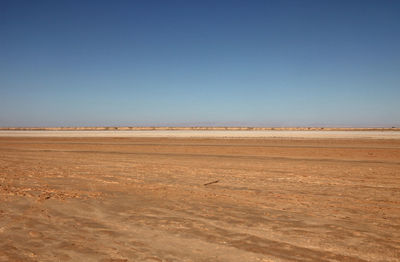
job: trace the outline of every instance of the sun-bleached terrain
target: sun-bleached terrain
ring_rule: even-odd
[[[400,261],[400,139],[396,132],[361,133],[325,131],[318,133],[293,133],[270,131],[243,137],[253,131],[201,133],[168,131],[126,131],[104,131],[100,133],[96,131],[12,131],[1,131],[0,137],[0,261],[325,261]],[[235,138],[224,139],[216,136]]]
[[[63,130],[56,130],[52,131],[46,130],[25,130],[27,131],[0,130],[0,137],[4,136],[7,137],[145,137],[152,137],[157,138],[161,137],[166,138],[307,138],[311,139],[318,138],[345,138],[349,139],[356,138],[385,139],[400,139],[400,131],[351,131],[323,130],[325,131],[317,130],[306,131],[304,130],[190,130],[136,130],[132,131],[118,130],[99,130],[84,131],[74,130],[67,131]]]

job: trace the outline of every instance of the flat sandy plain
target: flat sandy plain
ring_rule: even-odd
[[[152,137],[116,134],[98,135],[90,131],[80,135],[53,135],[57,133],[18,133],[13,135],[2,131],[0,137],[0,261],[321,261],[400,261],[400,133],[368,134],[341,133],[340,137],[326,134],[274,136],[204,136],[159,135]]]

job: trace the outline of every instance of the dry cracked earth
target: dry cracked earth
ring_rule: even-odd
[[[400,140],[344,139],[242,139],[146,138],[21,138],[1,137],[0,142],[0,261],[311,261],[400,261]]]

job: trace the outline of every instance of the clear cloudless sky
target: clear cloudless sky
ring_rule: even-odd
[[[1,0],[0,5],[0,126],[144,126],[148,125],[279,126],[400,126],[400,1],[379,0],[330,0],[236,1],[232,0],[198,1],[99,1],[39,1]]]

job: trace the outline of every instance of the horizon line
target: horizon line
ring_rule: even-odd
[[[331,126],[273,126],[266,127],[256,126],[58,126],[36,127],[0,127],[0,131],[72,131],[76,130],[85,131],[140,131],[163,130],[172,130],[170,131],[179,130],[229,130],[236,131],[244,130],[252,131],[250,130],[269,131],[277,130],[284,131],[282,130],[293,131],[311,131],[315,130],[338,131],[400,131],[400,127],[353,127],[349,126],[345,127]]]

